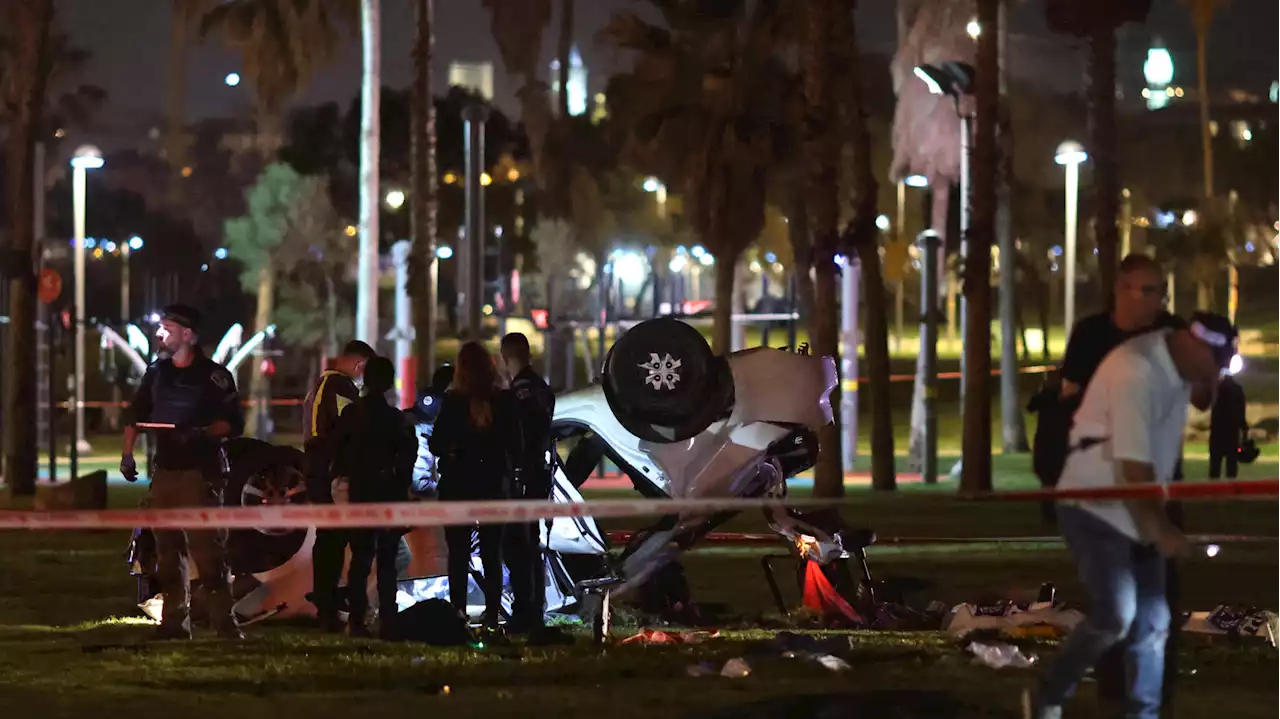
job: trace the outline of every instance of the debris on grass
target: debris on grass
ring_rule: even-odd
[[[995,669],[1000,669],[1008,667],[1021,668],[1030,668],[1034,666],[1037,659],[1035,655],[1024,654],[1021,649],[1011,644],[970,642],[966,649],[973,654],[976,662]]]
[[[643,630],[638,633],[620,641],[619,645],[638,644],[697,644],[712,639],[718,638],[720,634],[719,630],[709,631],[667,632],[656,630]]]
[[[720,671],[720,675],[729,678],[740,678],[748,676],[751,672],[751,668],[745,659],[738,657],[727,661]]]
[[[1047,602],[1037,602],[1025,606],[1012,602],[1003,602],[995,605],[982,606],[966,603],[955,606],[943,623],[942,629],[953,635],[963,637],[976,630],[992,629],[1005,631],[1032,626],[1048,626],[1057,630],[1057,636],[1065,635],[1085,618],[1080,611]]]

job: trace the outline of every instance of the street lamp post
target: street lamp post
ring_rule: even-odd
[[[1079,165],[1087,160],[1088,156],[1081,145],[1073,141],[1065,141],[1057,149],[1055,160],[1058,164],[1065,166],[1066,184],[1064,312],[1064,331],[1069,335],[1074,325],[1075,303],[1075,278],[1076,266]]]
[[[75,412],[75,438],[77,452],[89,452],[90,447],[85,436],[84,417],[84,393],[83,388],[85,337],[85,211],[87,170],[103,167],[104,161],[99,150],[91,145],[83,145],[77,149],[71,161],[73,169],[73,202],[75,245],[74,265],[75,283],[74,297],[75,331],[74,394]]]

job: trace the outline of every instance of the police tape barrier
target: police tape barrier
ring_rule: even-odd
[[[1070,500],[1116,500],[1139,499],[1192,500],[1233,499],[1265,499],[1280,496],[1280,480],[1274,479],[1216,482],[1177,482],[1169,484],[1149,484],[1091,488],[1012,491],[971,495],[966,498],[985,501],[1031,501],[1051,499],[1059,501]]]
[[[833,506],[833,500],[720,499],[646,500],[601,500],[578,503],[513,500],[459,502],[416,502],[327,505],[270,505],[247,507],[117,510],[0,511],[0,529],[129,529],[139,527],[167,529],[220,528],[233,529],[274,528],[278,529],[448,526],[452,525],[516,523],[563,517],[591,517],[595,519],[680,514],[709,514],[777,507],[812,507]]]

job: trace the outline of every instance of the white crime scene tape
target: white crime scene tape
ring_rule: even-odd
[[[269,505],[249,507],[106,510],[0,511],[0,529],[130,529],[140,527],[173,529],[216,528],[235,529],[278,528],[282,529],[387,527],[420,527],[527,522],[562,517],[610,518],[678,514],[709,514],[776,507],[833,506],[833,500],[800,500],[720,499],[644,500],[602,500],[578,503],[514,500],[451,502],[436,501],[331,505]]]

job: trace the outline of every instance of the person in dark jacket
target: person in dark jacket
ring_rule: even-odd
[[[136,481],[138,473],[133,451],[140,429],[155,431],[156,450],[149,492],[150,508],[222,507],[226,465],[224,442],[243,433],[244,419],[234,379],[229,371],[206,356],[198,344],[200,313],[190,306],[175,303],[164,310],[157,335],[164,349],[161,357],[147,369],[131,405],[129,423],[125,426],[120,471],[128,481]],[[206,593],[209,620],[220,638],[242,638],[234,616],[226,553],[227,532],[223,529],[193,530],[171,529],[154,531],[160,584],[165,598],[159,635],[163,639],[186,639],[191,638],[189,558],[195,563]]]
[[[353,503],[407,502],[417,449],[417,441],[409,417],[388,403],[386,395],[394,385],[394,368],[389,358],[373,357],[365,367],[363,395],[339,417],[335,431],[333,475],[347,484],[348,500]],[[365,620],[368,608],[367,583],[372,563],[376,561],[377,571],[376,583],[379,603],[379,634],[384,639],[396,638],[397,590],[396,559],[403,530],[395,528],[354,529],[346,534],[352,553],[347,578],[349,601],[348,633],[352,636],[369,636]]]
[[[429,443],[439,470],[438,496],[440,501],[496,500],[510,497],[512,474],[523,453],[517,406],[511,395],[501,390],[494,361],[484,346],[476,342],[467,342],[460,350],[451,387],[445,395]],[[483,589],[486,605],[483,622],[489,628],[497,627],[501,607],[503,526],[496,524],[483,524],[477,528],[483,571]],[[462,614],[466,615],[473,526],[446,526],[445,534],[451,605]]]
[[[553,450],[551,432],[555,403],[555,394],[540,375],[532,369],[530,345],[526,336],[520,333],[509,333],[502,338],[500,348],[500,364],[520,414],[524,450],[517,466],[513,490],[514,498],[526,500],[548,500],[551,494],[552,478],[550,454]],[[532,632],[543,624],[546,573],[541,548],[541,522],[509,524],[504,531],[504,557],[509,571],[512,590],[512,617],[508,630],[515,633]]]
[[[445,394],[452,381],[454,371],[451,365],[447,364],[435,369],[429,386],[421,391],[413,407],[403,410],[414,426],[418,444],[418,456],[415,464],[411,492],[413,496],[420,498],[435,498],[438,484],[438,474],[435,456],[430,452],[429,442]]]
[[[1241,444],[1249,429],[1246,417],[1246,400],[1242,387],[1229,374],[1219,383],[1217,395],[1211,413],[1209,447],[1209,479],[1217,479],[1221,477],[1222,465],[1225,459],[1227,479],[1235,479],[1238,475],[1238,455]]]
[[[304,401],[304,453],[306,458],[308,502],[315,504],[331,504],[333,451],[332,442],[339,416],[360,397],[357,383],[363,376],[368,361],[376,356],[374,350],[364,342],[353,340],[345,346],[340,356],[334,360],[331,367],[323,371]],[[320,625],[328,631],[337,632],[344,628],[339,619],[338,583],[342,572],[347,538],[343,529],[318,529],[313,548],[313,589],[310,600],[316,607]]]

